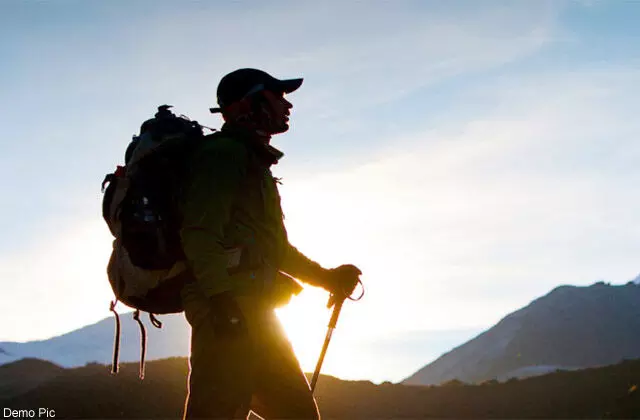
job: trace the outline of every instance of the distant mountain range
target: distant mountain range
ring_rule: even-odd
[[[403,384],[418,385],[440,384],[455,379],[469,383],[494,379],[501,380],[538,375],[557,370],[572,370],[605,365],[640,357],[640,276],[624,286],[610,286],[601,281],[589,287],[561,286],[523,308],[508,315],[493,327],[441,356],[404,380]],[[0,365],[26,358],[47,360],[63,367],[81,367],[88,363],[110,364],[112,359],[115,320],[111,317],[99,322],[51,339],[24,343],[0,342]],[[145,321],[148,336],[147,361],[187,356],[189,349],[189,327],[183,315],[161,316],[163,328],[158,330]],[[131,313],[121,314],[122,327],[120,361],[125,362],[139,361],[140,356],[140,333],[138,325],[132,318]]]
[[[110,316],[94,324],[45,340],[22,343],[10,342],[0,342],[0,365],[26,358],[34,358],[50,361],[60,366],[70,368],[83,366],[88,363],[112,364],[115,322],[114,317]],[[432,360],[439,355],[480,332],[478,329],[427,331],[422,335],[412,332],[365,340],[357,343],[361,351],[368,351],[362,365],[382,360],[388,360],[384,367],[386,374],[399,380],[405,375],[413,371],[427,360]],[[162,330],[152,327],[145,314],[144,321],[148,335],[146,360],[150,361],[172,357],[187,357],[189,352],[190,328],[183,315],[165,315],[157,317],[163,322]],[[120,362],[138,362],[140,358],[140,332],[138,324],[132,319],[132,313],[120,313],[122,328],[120,354]],[[321,336],[325,333],[324,328],[316,333]],[[395,360],[389,360],[398,355],[403,356]],[[341,330],[339,334],[347,334],[347,330]]]
[[[0,364],[6,363],[24,358],[35,358],[49,361],[64,367],[79,367],[91,362],[108,364],[112,361],[115,326],[115,317],[104,318],[99,322],[51,339],[23,343],[7,342],[0,342]],[[168,315],[159,317],[163,324],[161,329],[154,328],[148,320],[143,320],[146,328],[147,336],[147,360],[151,360],[188,355],[190,335],[189,328],[184,316],[180,315]],[[137,322],[133,320],[132,313],[120,313],[121,323],[121,335],[120,360],[124,362],[131,361],[137,361],[140,357],[140,330]]]
[[[468,383],[474,383],[494,379],[501,381],[514,377],[520,378],[561,370],[573,370],[613,364],[626,359],[640,358],[640,277],[624,285],[614,287],[601,281],[588,287],[561,286],[523,308],[508,315],[493,327],[471,340],[443,355],[403,381],[406,385],[427,385],[438,384],[456,379]]]

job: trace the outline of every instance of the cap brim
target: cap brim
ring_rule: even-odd
[[[298,89],[302,85],[303,81],[303,78],[296,78],[298,79],[294,79],[280,80],[278,82],[278,87],[285,93],[291,93]]]
[[[265,89],[282,92],[283,93],[291,93],[297,90],[301,86],[303,82],[303,78],[290,79],[282,80],[271,78],[271,80],[266,83],[266,86],[263,84],[256,85],[260,90]],[[216,107],[214,108],[209,108],[211,113],[222,113],[222,107]]]

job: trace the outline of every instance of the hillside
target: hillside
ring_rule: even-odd
[[[640,385],[640,360],[632,360],[613,366],[569,372],[561,372],[520,380],[511,380],[505,383],[490,382],[480,385],[467,385],[454,381],[442,386],[412,386],[388,383],[376,385],[366,381],[343,381],[332,377],[322,376],[318,384],[317,399],[324,418],[342,419],[401,418],[619,418],[640,418],[640,392],[633,385]],[[80,368],[66,369],[59,375],[40,385],[17,396],[0,399],[0,406],[24,409],[46,407],[56,410],[56,418],[179,418],[185,397],[187,362],[184,358],[173,358],[149,363],[145,381],[137,380],[137,364],[125,364],[120,375],[111,376],[106,366],[94,364]],[[7,366],[18,371],[22,368],[14,363]],[[32,373],[23,377],[28,380]]]
[[[13,363],[0,366],[0,400],[3,398],[11,398],[25,393],[45,383],[61,374],[64,369],[52,363],[46,361],[35,359],[23,359]]]
[[[445,354],[402,382],[409,385],[432,385],[455,379],[467,382],[477,382],[493,379],[504,380],[514,377],[523,377],[552,372],[558,369],[568,370],[609,365],[627,359],[640,358],[640,285],[633,282],[620,286],[612,286],[600,282],[587,287],[561,286],[523,308],[508,315],[493,327],[471,340]]]

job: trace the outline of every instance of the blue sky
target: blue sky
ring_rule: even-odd
[[[389,371],[371,361],[366,366],[343,362],[390,348],[389,358],[415,353],[415,339],[398,339],[405,347],[371,344],[397,337],[422,337],[433,331],[460,331],[461,336],[491,326],[503,316],[561,284],[587,285],[602,279],[618,285],[640,274],[639,123],[636,110],[640,92],[639,3],[631,1],[496,1],[244,2],[70,1],[47,2],[6,1],[0,4],[0,105],[3,134],[0,144],[0,176],[5,203],[0,210],[0,282],[2,298],[0,341],[41,339],[66,332],[108,316],[107,303],[112,296],[104,272],[112,240],[100,217],[100,181],[120,160],[130,137],[159,104],[168,103],[207,126],[220,126],[219,118],[208,114],[219,78],[238,67],[260,67],[279,77],[305,77],[303,88],[288,97],[295,104],[291,131],[273,140],[287,155],[274,171],[283,178],[283,204],[292,243],[327,267],[350,261],[363,267],[367,298],[346,308],[326,368],[338,376],[398,380],[436,356],[430,354]],[[305,363],[311,364],[326,322],[323,293],[310,289],[281,314]]]

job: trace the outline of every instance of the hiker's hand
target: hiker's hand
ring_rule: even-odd
[[[356,266],[348,264],[350,265],[344,265],[328,270],[327,277],[327,289],[337,298],[347,298],[352,294],[359,281],[359,276],[363,273]]]
[[[212,296],[210,299],[211,311],[211,320],[215,333],[224,337],[234,337],[239,336],[247,332],[246,323],[244,316],[233,295],[229,292],[225,292]]]

